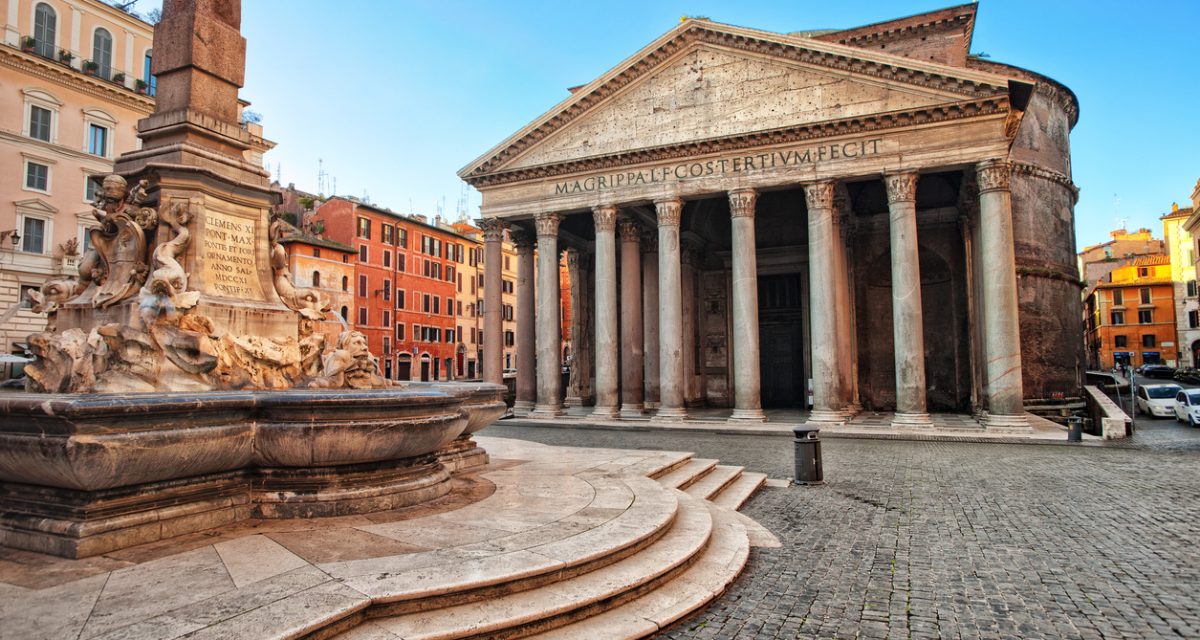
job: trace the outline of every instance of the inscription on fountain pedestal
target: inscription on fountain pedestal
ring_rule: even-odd
[[[256,246],[256,220],[209,209],[204,214],[205,230],[203,244],[204,257],[203,280],[206,291],[213,295],[242,299],[263,300]]]

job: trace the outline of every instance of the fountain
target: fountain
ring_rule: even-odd
[[[477,383],[395,383],[381,377],[364,335],[347,329],[330,345],[318,327],[331,305],[322,291],[294,287],[280,239],[285,224],[269,215],[278,197],[265,170],[243,157],[253,138],[240,124],[237,92],[243,81],[245,51],[238,0],[165,0],[155,35],[156,111],[137,125],[144,148],[119,157],[113,174],[105,177],[92,209],[100,227],[90,232],[93,249],[81,259],[78,278],[50,281],[34,297],[36,311],[48,314],[47,330],[28,339],[37,361],[27,366],[28,392],[0,396],[0,545],[70,557],[83,557],[253,518],[323,517],[388,510],[431,500],[448,492],[450,475],[486,464],[487,456],[470,437],[503,413],[503,386]]]

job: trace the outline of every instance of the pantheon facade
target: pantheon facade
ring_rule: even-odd
[[[909,429],[929,426],[935,413],[969,414],[990,431],[1028,430],[1027,409],[1072,405],[1081,393],[1082,361],[1073,210],[1078,192],[1071,179],[1069,133],[1079,117],[1077,99],[1067,87],[1035,72],[969,55],[977,5],[971,4],[847,30],[781,34],[689,18],[466,166],[459,175],[481,191],[485,252],[484,378],[500,380],[500,240],[507,234],[518,246],[517,410],[552,417],[575,404],[597,418],[677,421],[722,407],[732,421],[763,421],[765,408],[810,408],[808,422],[842,424],[861,412],[878,412]],[[561,286],[557,266],[562,251],[569,259],[572,324],[566,337],[560,322]],[[571,374],[565,384],[559,365],[568,354]]]

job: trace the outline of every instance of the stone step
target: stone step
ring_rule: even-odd
[[[691,495],[706,500],[710,500],[719,493],[727,486],[737,480],[742,474],[744,468],[739,466],[716,465],[707,473],[684,490]]]
[[[684,464],[666,474],[657,477],[658,482],[664,486],[670,488],[685,489],[708,473],[718,464],[718,460],[712,459],[706,459],[692,458]]]
[[[749,498],[753,496],[758,489],[763,486],[767,478],[765,474],[754,472],[744,472],[736,480],[728,485],[713,497],[711,501],[719,506],[736,511],[740,509]]]
[[[738,513],[711,505],[714,527],[710,543],[698,560],[679,576],[647,594],[602,613],[565,626],[529,636],[538,640],[590,640],[600,638],[610,640],[645,638],[658,632],[721,596],[746,565],[749,554],[750,544]],[[357,640],[369,640],[365,637]]]
[[[630,557],[596,570],[531,589],[455,606],[416,611],[403,615],[370,619],[362,625],[337,637],[341,640],[363,640],[381,638],[402,638],[406,640],[449,640],[468,637],[516,637],[572,623],[643,595],[662,583],[667,583],[685,570],[706,551],[714,526],[714,513],[704,501],[679,493],[679,511],[669,531],[651,545]]]
[[[619,477],[598,474],[588,480],[596,489],[595,507],[510,535],[437,551],[409,554],[404,556],[322,564],[317,567],[370,598],[375,609],[392,616],[433,607],[444,607],[492,598],[497,594],[528,590],[558,581],[567,576],[593,571],[639,553],[671,530],[679,508],[679,494],[643,476]],[[452,516],[460,521],[489,521],[504,516],[504,501],[487,499],[456,511]]]

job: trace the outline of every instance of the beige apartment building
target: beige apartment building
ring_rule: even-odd
[[[0,15],[6,16],[0,54],[0,316],[2,353],[22,353],[27,335],[45,328],[45,317],[32,312],[22,300],[29,290],[40,288],[48,279],[75,276],[77,259],[89,246],[88,230],[98,225],[89,206],[96,183],[89,178],[111,172],[115,157],[139,147],[136,124],[153,110],[154,81],[149,71],[152,52],[152,25],[97,0],[0,0]]]

